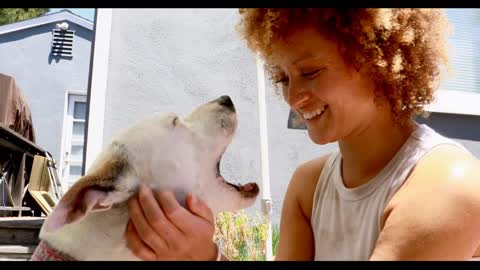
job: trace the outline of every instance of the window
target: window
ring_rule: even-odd
[[[61,173],[64,190],[66,190],[82,176],[83,164],[84,143],[86,118],[86,96],[79,94],[68,94],[67,109],[64,123],[64,140]]]
[[[450,51],[450,60],[454,74],[453,78],[445,80],[440,88],[443,90],[470,91],[480,93],[480,33],[480,9],[446,9],[449,22],[453,27],[453,32],[449,39]]]
[[[480,9],[445,9],[449,22],[453,27],[453,32],[449,38],[449,44],[450,62],[453,76],[444,80],[441,84],[439,90],[436,95],[436,100],[427,109],[433,112],[474,115],[480,115]]]

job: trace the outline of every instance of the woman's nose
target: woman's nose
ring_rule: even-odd
[[[289,87],[289,89],[287,92],[286,100],[288,104],[289,104],[291,108],[296,109],[302,107],[305,102],[310,98],[310,94],[309,91],[303,88],[299,87]]]

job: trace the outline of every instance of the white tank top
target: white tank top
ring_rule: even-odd
[[[315,242],[315,260],[368,260],[372,253],[380,231],[380,224],[383,211],[389,201],[404,182],[415,164],[431,149],[442,144],[450,144],[458,146],[468,152],[463,146],[456,142],[439,134],[424,124],[418,125],[411,135],[386,166],[372,179],[364,185],[354,188],[346,188],[343,183],[341,172],[341,155],[339,151],[332,153],[324,166],[315,190],[313,201],[311,224]]]

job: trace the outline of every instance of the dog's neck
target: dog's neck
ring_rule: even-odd
[[[36,248],[33,254],[32,253],[31,261],[76,261],[76,259],[67,254],[64,253],[54,248],[50,245],[44,240],[42,240]]]
[[[79,222],[67,225],[57,231],[51,233],[42,229],[40,233],[40,239],[48,244],[52,250],[57,250],[74,258],[81,261],[88,260],[138,260],[126,246],[124,235],[125,230],[128,219],[128,212],[126,204],[122,204],[104,212],[91,213],[84,218]]]

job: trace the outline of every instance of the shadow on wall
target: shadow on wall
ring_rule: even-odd
[[[476,141],[480,141],[480,116],[464,115],[440,113],[431,113],[428,118],[418,117],[417,116],[416,121],[421,124],[426,124],[444,136],[455,139]],[[294,112],[290,110],[287,127],[290,129],[307,129],[302,119]]]
[[[54,61],[56,62],[54,63],[59,63],[61,59],[62,60],[72,60],[72,57],[64,56],[53,56],[50,52],[48,58],[48,63],[50,64]]]
[[[306,130],[307,128],[303,120],[298,114],[291,110],[290,110],[288,119],[287,128],[290,129],[295,129]]]
[[[447,137],[455,139],[476,141],[480,141],[480,116],[464,115],[453,114],[439,113],[431,113],[428,118],[419,117],[416,119],[418,123],[422,124],[426,124],[437,131],[439,133]]]

